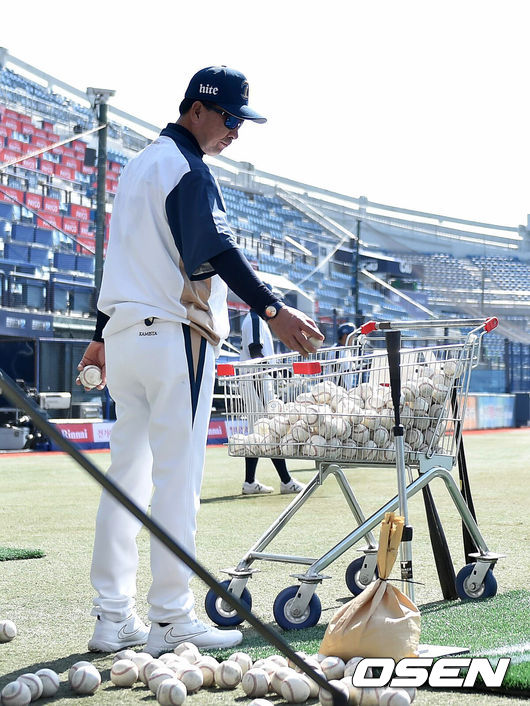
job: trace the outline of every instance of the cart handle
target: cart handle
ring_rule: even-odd
[[[369,330],[387,330],[408,328],[437,327],[475,326],[484,327],[485,331],[488,332],[496,328],[499,322],[497,317],[488,317],[486,320],[482,319],[436,319],[415,321],[375,322],[375,325]]]
[[[322,371],[322,367],[320,361],[308,361],[306,362],[293,362],[293,373],[297,374],[306,375],[320,374]]]
[[[230,377],[235,375],[235,369],[234,365],[222,363],[217,365],[217,377]]]

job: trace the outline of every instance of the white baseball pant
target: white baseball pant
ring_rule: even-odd
[[[107,475],[146,512],[151,500],[151,515],[190,555],[195,556],[196,514],[198,510],[215,374],[214,347],[187,325],[154,318],[105,338],[106,363],[109,391],[115,402],[117,419],[111,433],[111,465]],[[138,554],[136,538],[142,524],[107,492],[103,490],[97,516],[91,578],[92,584],[97,593],[92,614],[114,621],[125,620],[135,607]],[[158,622],[183,622],[194,617],[194,598],[189,586],[191,571],[155,538],[151,537],[151,565],[152,581],[148,596],[150,620]]]

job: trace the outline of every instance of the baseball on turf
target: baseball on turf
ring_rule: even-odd
[[[248,654],[244,652],[236,652],[229,656],[228,660],[237,662],[240,666],[242,670],[243,675],[253,666],[253,662],[252,657]]]
[[[53,670],[47,668],[43,668],[34,673],[40,678],[43,685],[43,689],[42,696],[45,697],[53,696],[58,690],[60,685],[59,675]]]
[[[31,701],[34,701],[40,698],[43,692],[43,685],[40,677],[32,673],[25,673],[18,677],[18,681],[25,683],[28,687],[30,691],[31,697]]]
[[[172,669],[164,665],[163,667],[159,667],[154,670],[150,673],[148,677],[147,684],[148,688],[156,695],[158,687],[161,683],[167,679],[175,677],[175,674]]]
[[[74,674],[79,668],[89,666],[93,666],[91,662],[84,660],[82,660],[75,663],[69,668],[68,677],[69,682],[71,683],[72,678]]]
[[[137,653],[133,650],[129,649],[124,649],[115,653],[115,654],[113,658],[113,663],[119,660],[127,659],[129,660],[133,660],[133,659]]]
[[[199,668],[203,675],[203,686],[207,688],[213,685],[215,681],[215,669],[219,666],[219,662],[215,658],[206,655],[201,657],[198,662],[195,663],[195,666]]]
[[[397,689],[387,688],[380,693],[379,702],[380,706],[408,706],[412,703],[409,694],[405,691],[401,689]]]
[[[341,658],[334,656],[329,656],[320,662],[320,668],[324,673],[328,681],[333,680],[338,680],[344,676],[345,664]]]
[[[130,687],[138,680],[138,667],[131,659],[119,659],[113,663],[110,673],[110,678],[113,684],[117,686]]]
[[[87,666],[80,666],[73,674],[70,683],[74,691],[79,694],[94,694],[101,684],[101,676],[98,670],[92,665]]]
[[[156,699],[161,706],[181,706],[186,699],[187,693],[185,686],[178,678],[175,677],[164,680],[158,687],[156,694]]]
[[[0,621],[0,642],[4,643],[13,640],[17,634],[17,630],[16,626],[14,622],[8,619]]]
[[[139,678],[147,687],[148,683],[148,679],[150,675],[155,669],[160,668],[165,666],[163,662],[156,658],[152,658],[151,660],[146,662],[139,667]]]
[[[189,655],[183,653],[190,651],[196,655],[196,659],[200,659],[201,655],[199,648],[192,642],[187,641],[181,643],[175,647],[173,651],[177,656],[183,656],[190,662]]]
[[[246,695],[250,697],[261,697],[266,695],[269,690],[270,682],[268,673],[263,668],[251,668],[242,677],[241,685]]]
[[[285,677],[281,685],[281,693],[283,698],[290,703],[303,703],[308,700],[310,693],[310,687],[307,679],[298,673],[294,673]]]
[[[253,701],[249,703],[249,706],[274,706],[272,702],[267,699],[259,698],[253,700]]]
[[[319,701],[322,706],[333,706],[334,702],[332,693],[330,691],[320,688],[319,693]],[[330,680],[330,684],[333,686],[347,698],[345,699],[349,699],[349,691],[348,686],[344,683],[338,680]]]
[[[92,365],[87,365],[79,372],[78,376],[81,383],[85,388],[92,388],[96,387],[101,384],[102,380],[101,370],[98,366]]]
[[[187,692],[190,694],[198,692],[202,688],[204,681],[203,673],[199,666],[195,664],[186,664],[183,666],[181,665],[176,667],[175,676],[182,681],[182,682],[186,687]]]
[[[4,687],[1,693],[1,701],[4,706],[27,706],[31,700],[31,693],[29,687],[24,683],[17,680],[16,681],[10,682]]]
[[[229,660],[221,662],[215,671],[215,682],[218,687],[222,689],[233,689],[241,682],[242,676],[242,670],[240,665],[236,662]]]

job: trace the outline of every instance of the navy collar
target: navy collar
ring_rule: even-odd
[[[176,123],[168,123],[166,127],[159,133],[163,136],[167,136],[174,140],[178,145],[184,137],[184,141],[189,149],[194,152],[202,159],[205,153],[202,150],[193,134],[188,130],[182,126]]]

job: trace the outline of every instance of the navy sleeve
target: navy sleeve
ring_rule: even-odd
[[[102,312],[98,308],[97,313],[96,328],[92,340],[98,342],[103,342],[102,331],[108,321],[110,317]]]
[[[166,212],[170,228],[184,266],[186,273],[190,279],[200,279],[211,276],[215,273],[209,262],[211,258],[236,245],[217,186],[208,169],[193,169],[184,176],[166,198]]]
[[[239,248],[235,247],[213,257],[210,261],[216,272],[226,283],[230,288],[237,295],[263,318],[265,309],[268,305],[279,301],[257,276]]]

